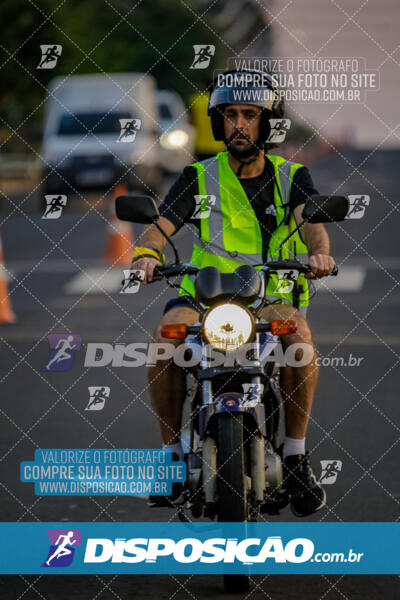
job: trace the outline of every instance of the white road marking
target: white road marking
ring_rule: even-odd
[[[88,258],[82,259],[55,259],[52,258],[44,260],[16,259],[17,260],[6,261],[7,268],[19,273],[26,273],[32,271],[36,273],[49,273],[69,272],[73,273],[79,270],[78,264],[83,269],[102,266],[105,262],[100,259],[92,259]]]
[[[366,275],[366,269],[361,267],[356,266],[348,267],[344,266],[339,268],[339,274],[335,277],[327,277],[317,281],[314,281],[315,288],[319,293],[324,292],[358,292],[362,289]]]
[[[72,277],[67,283],[64,288],[65,294],[76,294],[80,295],[84,293],[92,294],[115,293],[119,293],[122,287],[121,283],[123,279],[123,268],[114,268],[100,267],[85,269],[85,273],[79,273]]]

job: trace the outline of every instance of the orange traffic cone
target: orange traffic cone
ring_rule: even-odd
[[[16,323],[16,317],[12,309],[10,299],[5,271],[4,267],[2,245],[0,236],[0,323]]]
[[[110,213],[106,254],[106,260],[109,265],[122,266],[130,266],[132,260],[134,243],[131,224],[121,221],[116,217],[115,206],[115,200],[118,196],[128,194],[128,187],[124,184],[119,184],[114,188],[113,195],[113,199]]]

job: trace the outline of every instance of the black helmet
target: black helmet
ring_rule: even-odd
[[[284,101],[270,74],[256,70],[231,70],[217,75],[213,82],[209,99],[208,109],[214,138],[219,141],[225,140],[224,127],[223,106],[230,104],[249,104],[263,107],[260,124],[259,141],[263,143],[267,140],[270,132],[269,118],[282,118],[284,114]]]

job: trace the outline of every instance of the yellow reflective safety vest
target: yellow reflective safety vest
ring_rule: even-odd
[[[198,186],[201,199],[199,229],[195,228],[194,235],[193,251],[190,262],[200,267],[213,266],[225,273],[232,272],[241,264],[259,265],[263,263],[263,238],[261,228],[255,212],[239,180],[228,163],[228,152],[224,151],[209,159],[191,165],[197,169]],[[296,226],[295,218],[289,207],[290,192],[294,175],[303,165],[291,162],[279,156],[266,155],[266,160],[270,161],[274,168],[274,199],[277,227],[270,237],[267,255],[271,258],[279,259],[279,247],[282,242]],[[304,315],[309,302],[308,284],[303,274],[299,275],[298,279],[291,292],[287,293],[278,275],[270,273],[265,296],[272,302],[284,302],[298,307]],[[308,249],[297,231],[282,248],[282,259],[297,257],[302,263],[308,263]],[[187,275],[182,280],[179,295],[195,295],[193,279]]]

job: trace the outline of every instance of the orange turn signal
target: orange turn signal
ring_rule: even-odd
[[[297,325],[296,321],[292,320],[274,320],[270,322],[270,330],[273,335],[279,335],[277,336],[289,334],[296,333],[297,329]]]
[[[187,335],[187,325],[183,323],[184,324],[172,324],[164,325],[161,329],[161,333],[162,337],[170,339],[185,339]]]

